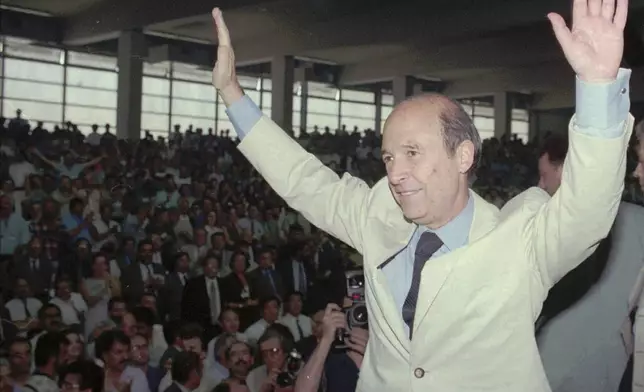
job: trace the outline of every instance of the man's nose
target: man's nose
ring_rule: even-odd
[[[388,170],[387,170],[390,183],[394,185],[398,185],[408,177],[408,169],[404,162],[400,161],[393,161],[389,166]]]

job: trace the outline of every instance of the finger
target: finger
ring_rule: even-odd
[[[601,13],[602,4],[602,0],[587,0],[588,2],[588,6],[587,4],[588,10],[588,15],[593,16],[599,16]]]
[[[573,24],[575,20],[580,20],[588,15],[588,7],[587,0],[574,0],[573,3],[573,13],[572,11],[573,19]]]
[[[628,0],[617,0],[616,9],[613,21],[616,26],[623,30],[626,24],[628,11]]]
[[[609,21],[612,21],[614,16],[615,10],[615,0],[603,0],[602,4],[601,15],[603,18]]]
[[[212,15],[215,22],[217,31],[218,45],[223,46],[231,46],[229,31],[225,23],[221,10],[218,8],[213,8]]]
[[[325,310],[325,314],[330,314],[334,312],[338,312],[341,310],[339,306],[338,305],[333,303],[329,303],[326,308]]]
[[[569,47],[573,40],[572,34],[570,30],[567,26],[563,18],[559,14],[553,13],[548,14],[548,18],[551,22],[554,33],[558,41],[564,52],[566,52],[566,49]]]

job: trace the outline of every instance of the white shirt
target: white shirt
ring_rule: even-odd
[[[5,307],[8,311],[10,315],[11,321],[21,321],[25,320],[29,317],[27,313],[28,308],[30,315],[32,319],[37,319],[37,315],[39,310],[42,306],[42,302],[35,298],[26,298],[26,310],[25,307],[25,302],[17,298],[14,298],[6,303]]]
[[[217,278],[212,279],[210,278],[206,278],[206,287],[209,298],[211,305],[214,300],[214,308],[211,307],[211,317],[213,323],[217,321],[221,311],[220,291]],[[212,289],[214,284],[214,290]],[[213,295],[215,296],[213,299]]]
[[[37,173],[36,169],[31,163],[27,161],[17,162],[10,165],[8,169],[8,173],[14,183],[15,187],[21,188],[25,186],[25,182],[29,175]]]
[[[307,316],[301,314],[296,317],[288,313],[279,320],[279,323],[289,328],[296,342],[308,336],[312,335],[312,328],[313,324],[312,319]],[[298,321],[302,330],[303,336],[301,336],[297,326]]]
[[[238,228],[244,231],[249,231],[254,239],[258,240],[262,238],[264,234],[263,224],[257,220],[246,217],[239,219],[237,224]]]
[[[265,331],[269,325],[267,321],[262,318],[254,323],[245,330],[244,335],[248,338],[248,342],[253,345],[256,345],[259,339]]]
[[[120,382],[124,383],[131,382],[129,390],[131,392],[150,392],[146,374],[140,369],[132,366],[127,366],[124,370],[119,380]],[[117,392],[113,386],[109,388],[105,388],[104,392]]]
[[[251,392],[260,392],[262,384],[268,375],[266,365],[261,365],[251,371],[248,375],[246,379],[246,384]]]
[[[98,218],[93,221],[93,225],[96,230],[98,235],[102,235],[108,232],[111,228],[116,228],[118,233],[120,230],[120,225],[116,222],[112,220],[106,223],[102,219]],[[103,246],[108,243],[112,243],[118,246],[118,241],[114,235],[111,235],[103,240],[95,242],[93,246],[93,251],[96,252],[100,251]]]
[[[66,301],[58,297],[54,298],[49,302],[59,307],[61,314],[63,324],[67,325],[80,324],[79,315],[88,311],[87,305],[81,294],[74,292],[72,292],[69,301]]]

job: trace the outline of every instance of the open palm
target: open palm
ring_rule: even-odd
[[[211,12],[216,26],[218,43],[217,54],[217,60],[213,70],[213,84],[215,88],[220,91],[225,89],[236,82],[235,59],[229,32],[220,9],[216,8]]]
[[[567,27],[565,22],[560,15],[552,13],[548,15],[553,27],[554,32],[567,60],[581,80],[598,82],[614,80],[617,76],[623,53],[624,42],[623,33],[626,22],[628,9],[628,0],[574,0],[573,7],[573,20],[571,30]]]

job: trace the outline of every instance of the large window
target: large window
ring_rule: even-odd
[[[389,94],[385,94],[383,93],[381,97],[381,131],[383,131],[386,120],[393,110],[393,95]]]
[[[215,89],[211,86],[211,71],[186,64],[176,63],[173,66],[172,95],[170,109],[172,125],[180,125],[182,130],[190,129],[191,126],[193,130],[201,129],[205,132],[210,128],[215,128],[216,123],[217,97]]]
[[[66,102],[64,114],[65,121],[70,121],[78,125],[82,133],[90,133],[92,124],[110,124],[113,128],[116,123],[118,75],[115,70],[111,70],[111,64],[108,60],[102,69],[95,69],[83,68],[70,65],[66,67],[66,83],[65,90]],[[102,56],[94,59],[96,64],[103,60]],[[70,63],[74,56],[70,54]],[[88,60],[85,55],[81,59]]]

